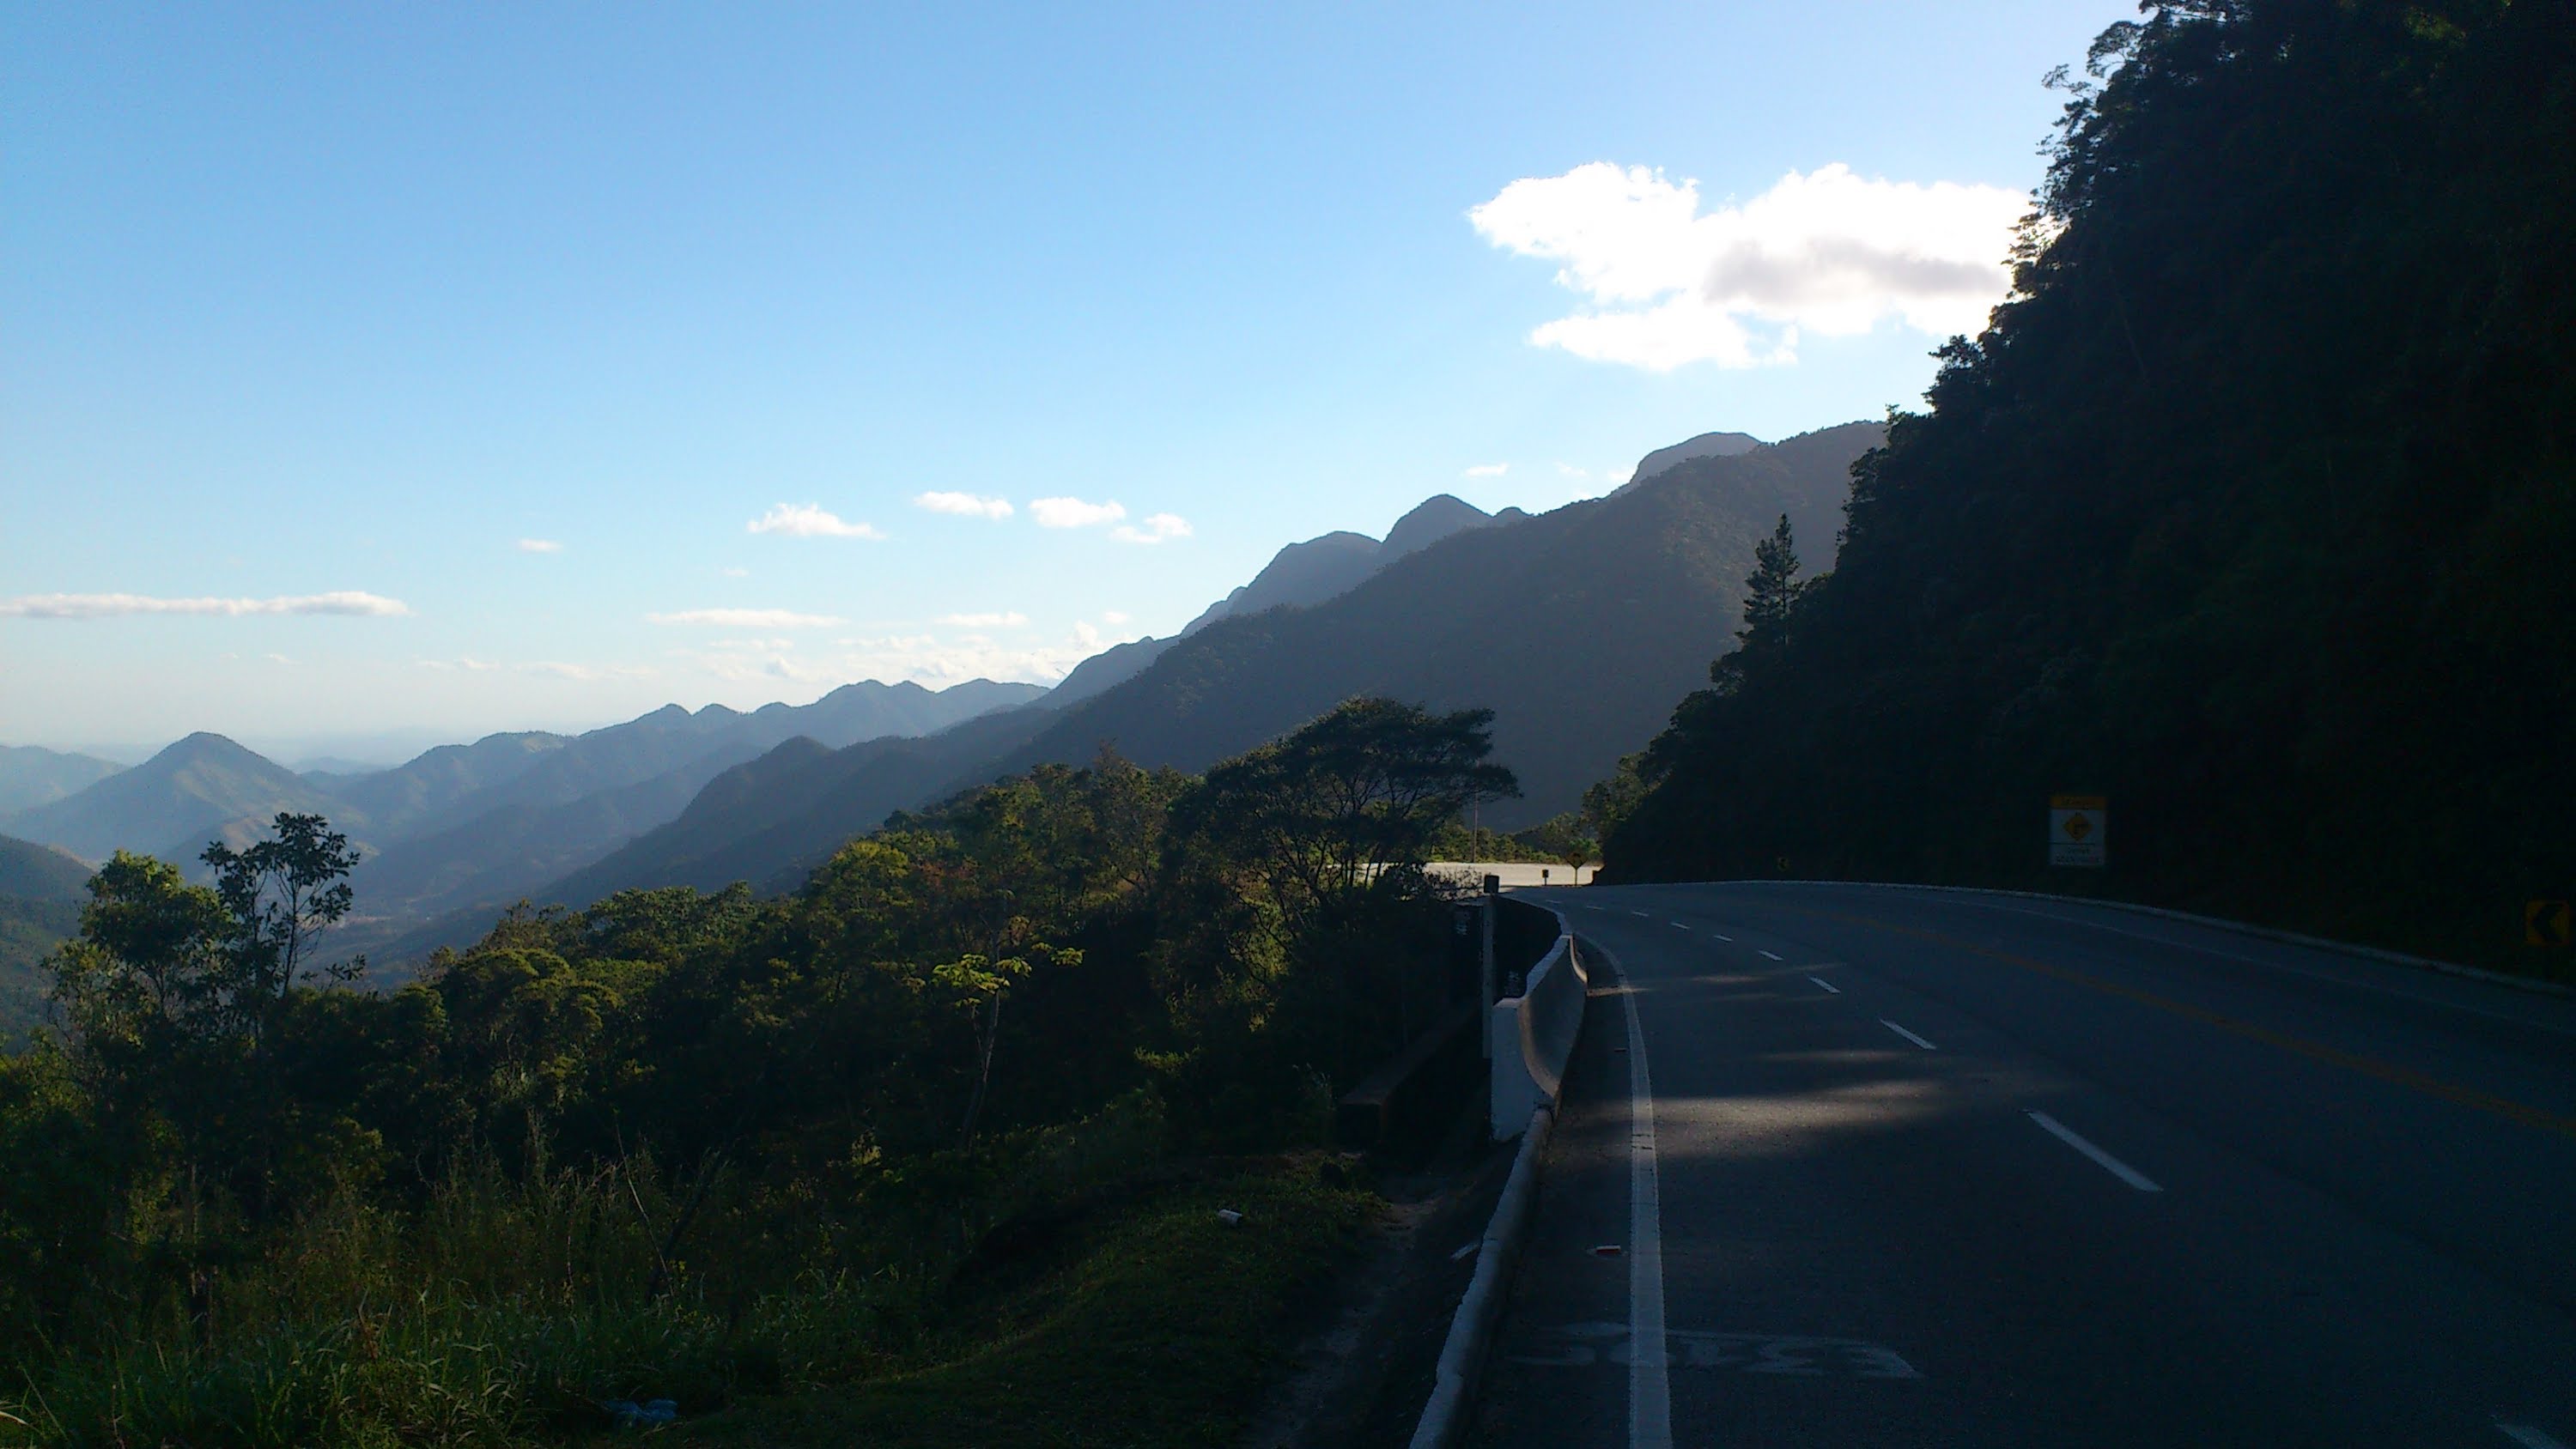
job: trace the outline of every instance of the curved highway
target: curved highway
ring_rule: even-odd
[[[1586,948],[1594,991],[1528,1248],[1469,1439],[1487,1445],[2025,1446],[2380,1445],[2576,1449],[2576,1002],[2120,910],[1997,895],[1786,883],[1524,891],[1567,912]]]

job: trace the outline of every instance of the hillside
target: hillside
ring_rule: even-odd
[[[2576,793],[2569,559],[2576,557],[2576,186],[2576,65],[2563,6],[2396,7],[2174,7],[2104,38],[2107,79],[2074,97],[2044,197],[2056,231],[1982,338],[1949,346],[1926,414],[1903,418],[1860,475],[1840,567],[1742,667],[1740,689],[1690,701],[1648,762],[1661,784],[1608,846],[1612,873],[1631,879],[1790,873],[2098,890],[2528,970],[2522,902],[2567,894],[2576,861],[2563,803]],[[2050,871],[2042,862],[2047,798],[2058,791],[2109,796],[2107,872]]]
[[[85,863],[49,846],[0,835],[0,895],[30,900],[75,901],[82,899],[91,870]]]
[[[0,821],[13,814],[69,796],[120,771],[123,766],[89,756],[30,746],[0,746]]]
[[[11,1035],[36,1021],[45,984],[39,963],[76,928],[90,871],[84,864],[49,847],[0,835],[0,1050],[4,1050]]]
[[[1068,711],[1002,763],[1011,770],[1039,760],[1083,760],[1104,740],[1140,763],[1194,770],[1280,734],[1355,694],[1381,693],[1436,708],[1495,707],[1496,758],[1519,773],[1525,798],[1488,809],[1488,823],[1513,829],[1572,807],[1584,788],[1651,736],[1677,698],[1698,684],[1735,624],[1738,597],[1754,544],[1784,512],[1812,538],[1831,539],[1851,462],[1879,439],[1876,424],[1850,424],[1735,456],[1706,456],[1668,470],[1625,496],[1576,504],[1505,527],[1461,531],[1380,570],[1351,591],[1315,607],[1227,620],[1177,645],[1131,682]]]
[[[338,811],[341,804],[288,770],[222,736],[200,732],[172,744],[142,764],[106,778],[73,795],[10,817],[8,832],[99,861],[121,848],[170,852],[193,841],[198,849],[234,820],[268,817],[280,811]]]
[[[1347,593],[1310,609],[1282,608],[1219,622],[1167,645],[1141,674],[1067,707],[1002,711],[935,735],[828,752],[799,742],[716,777],[680,817],[533,895],[540,901],[587,902],[623,888],[683,884],[712,889],[738,879],[785,890],[839,843],[884,819],[1039,761],[1087,762],[1105,742],[1139,763],[1194,769],[1288,731],[1351,695],[1379,691],[1441,707],[1494,706],[1497,758],[1519,772],[1526,797],[1487,811],[1488,824],[1528,823],[1573,806],[1582,789],[1649,737],[1674,700],[1698,682],[1735,623],[1738,594],[1756,542],[1784,511],[1815,536],[1831,538],[1852,460],[1878,439],[1877,424],[1850,424],[1736,456],[1696,459],[1619,498],[1580,503],[1503,527],[1468,528],[1385,566]],[[401,943],[411,954],[476,935],[490,922],[467,913]]]

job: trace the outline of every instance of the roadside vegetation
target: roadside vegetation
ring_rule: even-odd
[[[323,954],[329,925],[349,910],[347,844],[316,816],[279,816],[275,839],[207,853],[217,884],[193,886],[167,863],[121,854],[93,878],[78,935],[49,963],[62,1026],[0,1067],[0,1441],[78,1445],[538,1444],[609,1429],[617,1402],[673,1401],[686,1433],[722,1443],[1227,1443],[1262,1386],[1285,1312],[1370,1210],[1322,1148],[1335,1092],[1400,1047],[1441,1005],[1445,911],[1419,866],[1461,808],[1514,790],[1489,753],[1488,717],[1358,701],[1197,779],[1102,757],[999,782],[850,842],[793,895],[631,891],[581,911],[519,909],[398,992],[350,990]]]
[[[2505,968],[2566,974],[2569,958],[2524,946],[2525,901],[2569,896],[2576,864],[2564,803],[2576,793],[2576,674],[2549,664],[2576,652],[2568,560],[2576,555],[2576,146],[2576,62],[2563,5],[2308,0],[2179,0],[2102,34],[2086,73],[2063,77],[2064,121],[2008,300],[1982,336],[1947,345],[1926,412],[1894,415],[1885,448],[1861,460],[1831,576],[1799,579],[1786,523],[1755,578],[1741,641],[1636,764],[1638,791],[1605,839],[1609,872],[1629,880],[1805,876],[1929,881],[2114,893]],[[2043,846],[2049,796],[2108,796],[2108,872],[2048,871]]]

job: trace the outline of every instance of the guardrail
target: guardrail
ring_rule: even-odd
[[[1480,1245],[1477,1266],[1450,1325],[1435,1371],[1433,1387],[1410,1441],[1410,1449],[1452,1449],[1462,1432],[1518,1259],[1534,1215],[1538,1177],[1568,1062],[1581,1026],[1589,982],[1564,915],[1546,910],[1558,929],[1554,943],[1527,974],[1519,993],[1492,1003],[1489,1012],[1491,1055],[1490,1127],[1494,1141],[1521,1138],[1509,1175]],[[1509,901],[1515,912],[1539,913],[1542,908]],[[1502,909],[1501,897],[1487,896],[1488,909]]]
[[[1494,1141],[1521,1135],[1537,1108],[1553,1108],[1559,1098],[1564,1072],[1581,1025],[1588,984],[1570,933],[1561,931],[1555,943],[1528,976],[1520,994],[1494,1002],[1489,1120]]]

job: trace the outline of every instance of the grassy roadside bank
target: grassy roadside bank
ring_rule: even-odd
[[[856,1384],[745,1403],[665,1434],[666,1442],[754,1449],[854,1444],[1003,1449],[1019,1446],[1212,1446],[1233,1444],[1275,1369],[1302,1301],[1332,1273],[1378,1205],[1372,1193],[1328,1182],[1324,1159],[1304,1157],[1240,1169],[1067,1225],[1038,1255],[1053,1260],[1038,1272],[1007,1264],[995,1276],[1024,1278],[989,1294],[994,1336],[961,1358]],[[1240,1226],[1225,1225],[1219,1209],[1242,1213]]]

